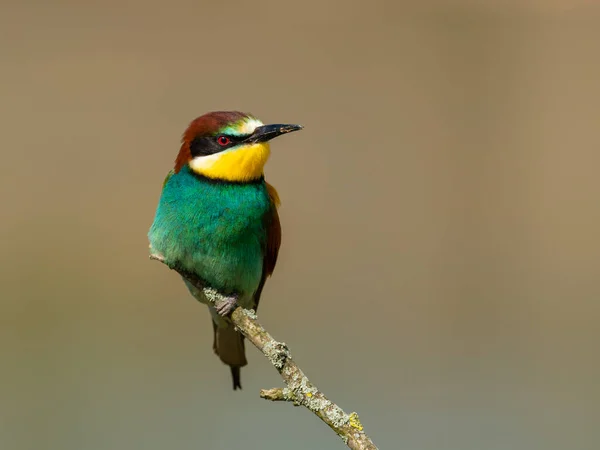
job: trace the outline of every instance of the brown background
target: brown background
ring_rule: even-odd
[[[281,385],[276,371],[252,348],[242,392],[231,392],[228,370],[211,354],[208,312],[191,298],[176,275],[147,257],[147,235],[164,177],[177,153],[179,136],[191,118],[213,109],[239,109],[252,112],[267,122],[304,123],[306,130],[276,141],[266,175],[280,191],[285,241],[276,275],[267,285],[260,318],[276,337],[285,340],[308,375],[343,408],[357,412],[381,449],[595,449],[600,446],[599,337],[600,260],[599,229],[600,8],[581,1],[423,3],[318,1],[210,2],[172,0],[167,2],[3,2],[0,14],[0,152],[0,233],[2,304],[0,319],[0,446],[1,450],[336,449],[344,447],[325,426],[303,409],[258,400],[258,388]]]

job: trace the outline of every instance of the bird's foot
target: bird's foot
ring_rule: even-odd
[[[215,308],[217,312],[220,316],[224,317],[231,313],[237,306],[237,296],[233,295],[231,296],[220,296],[220,298],[215,301]]]

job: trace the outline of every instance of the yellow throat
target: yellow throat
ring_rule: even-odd
[[[263,170],[270,154],[270,147],[268,142],[261,142],[248,145],[241,145],[219,153],[194,158],[189,163],[191,169],[198,174],[208,178],[224,180],[234,182],[245,182],[254,180],[260,178],[263,174]]]

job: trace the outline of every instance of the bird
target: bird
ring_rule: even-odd
[[[213,111],[198,117],[191,122],[183,134],[174,166],[165,178],[153,221],[148,233],[150,253],[161,257],[168,266],[192,274],[202,281],[203,286],[216,290],[225,299],[218,307],[208,299],[204,292],[182,276],[185,285],[194,298],[208,306],[213,327],[213,350],[223,363],[230,366],[233,390],[241,389],[240,368],[247,365],[243,336],[236,330],[228,316],[237,306],[257,310],[266,279],[272,275],[277,262],[281,241],[281,226],[278,211],[280,200],[277,190],[265,180],[264,167],[270,156],[270,141],[278,136],[300,130],[304,126],[293,124],[265,124],[252,114],[235,111]]]

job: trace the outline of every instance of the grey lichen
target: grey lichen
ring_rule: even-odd
[[[291,402],[295,406],[302,406],[303,404],[301,400],[295,395],[294,394],[293,390],[290,389],[286,387],[282,389],[283,396],[285,400]]]
[[[344,411],[336,405],[331,404],[332,407],[326,412],[326,416],[331,422],[334,426],[339,428],[342,427],[348,423],[349,419],[348,415],[344,413]]]
[[[349,416],[340,408],[324,396],[308,379],[303,373],[298,376],[293,376],[291,385],[293,390],[293,394],[295,398],[300,399],[302,404],[312,411],[321,415],[327,419],[331,425],[337,428],[344,426],[349,422]]]
[[[272,341],[267,342],[263,348],[263,352],[269,360],[273,366],[279,370],[283,369],[286,362],[291,356],[286,344],[272,340]]]
[[[203,292],[206,297],[210,302],[214,304],[218,301],[222,301],[224,297],[216,290],[212,288],[208,287],[203,287]]]
[[[312,396],[309,396],[307,402],[307,406],[310,410],[315,411],[324,411],[331,406],[331,402],[328,400],[324,398],[320,398]]]

